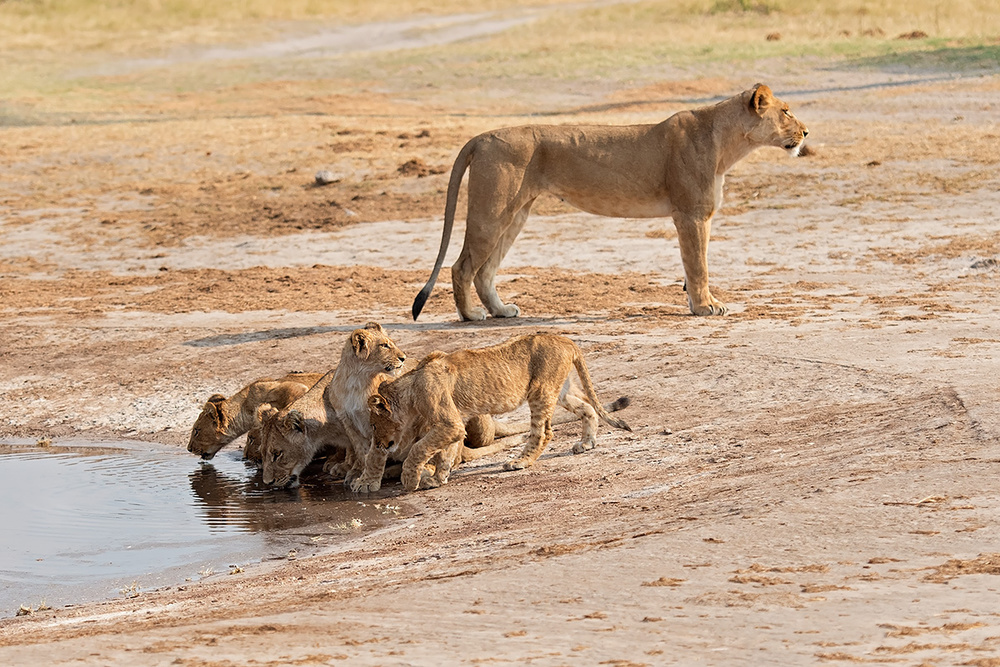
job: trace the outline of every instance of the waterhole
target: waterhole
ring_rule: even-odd
[[[123,596],[214,575],[225,576],[244,565],[268,559],[303,555],[379,526],[400,510],[391,498],[360,501],[346,493],[341,484],[320,474],[304,475],[302,486],[292,491],[266,488],[256,467],[243,461],[239,450],[224,450],[208,463],[173,448],[147,443],[128,443],[103,446],[75,443],[61,443],[45,447],[0,443],[0,505],[4,530],[0,550],[0,616],[12,616],[21,608],[55,607]]]

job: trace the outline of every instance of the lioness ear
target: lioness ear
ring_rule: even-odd
[[[208,399],[207,403],[216,404],[223,403],[228,399],[224,395],[220,394],[214,394]]]
[[[355,355],[362,360],[366,360],[369,356],[371,351],[368,344],[367,335],[361,330],[356,330],[351,336],[351,342]]]
[[[378,322],[371,321],[367,323],[363,328],[367,330],[372,330],[378,332],[385,332],[381,326]]]
[[[763,108],[773,99],[773,94],[770,88],[766,84],[758,83],[752,88],[750,98],[749,107],[752,112],[759,114]]]

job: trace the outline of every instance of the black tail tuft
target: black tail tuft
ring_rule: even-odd
[[[416,297],[412,306],[412,316],[414,321],[416,321],[428,298],[430,290],[425,287]]]
[[[608,405],[607,410],[609,412],[614,412],[619,411],[626,408],[630,406],[631,401],[628,396],[622,396],[617,399]]]

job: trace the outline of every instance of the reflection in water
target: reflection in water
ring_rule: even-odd
[[[199,511],[206,524],[213,530],[243,530],[253,532],[272,532],[331,522],[347,523],[363,514],[372,514],[362,510],[368,505],[358,503],[355,496],[348,494],[342,483],[322,476],[318,464],[304,470],[302,485],[289,489],[276,489],[263,483],[260,469],[246,461],[244,475],[220,471],[210,462],[205,462],[189,474],[190,485],[195,497],[200,501]]]
[[[362,502],[346,493],[341,483],[324,477],[317,468],[296,490],[266,488],[256,467],[243,462],[238,451],[223,452],[208,464],[167,446],[131,443],[122,448],[65,446],[38,447],[0,445],[0,502],[3,532],[0,548],[0,616],[12,616],[21,604],[36,606],[43,601],[52,606],[117,596],[135,580],[144,590],[182,582],[210,571],[225,572],[228,566],[284,555],[298,544],[332,544],[346,533],[378,526],[384,520],[386,500]]]

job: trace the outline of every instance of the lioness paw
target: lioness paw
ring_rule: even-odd
[[[595,441],[591,439],[583,440],[573,445],[572,452],[575,454],[579,454],[594,449],[596,445]]]
[[[502,308],[493,313],[494,317],[500,317],[507,318],[518,317],[520,314],[520,310],[518,306],[514,304],[507,304]]]
[[[469,321],[484,321],[487,317],[487,311],[480,307],[474,307],[466,313],[459,312],[459,315],[462,320]]]
[[[710,304],[704,305],[697,305],[691,304],[690,307],[691,311],[694,315],[703,316],[725,315],[728,311],[728,307],[722,303],[714,300]]]

